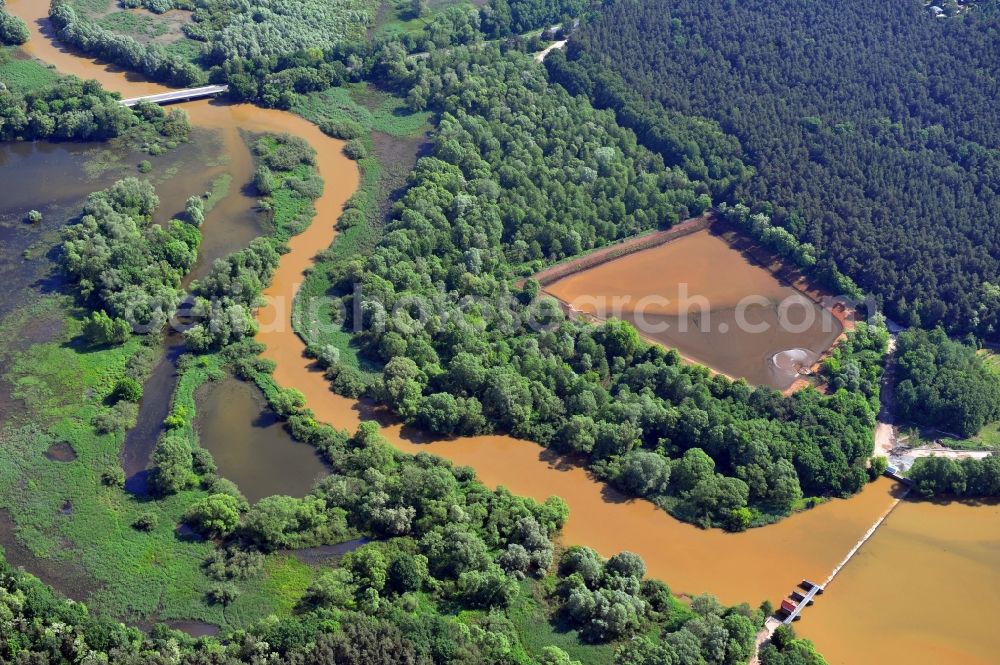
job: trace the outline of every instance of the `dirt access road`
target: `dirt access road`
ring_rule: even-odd
[[[548,55],[554,50],[564,48],[567,43],[567,40],[560,40],[553,43],[535,55],[534,57],[537,62],[543,62]]]
[[[942,457],[954,459],[974,458],[981,459],[990,455],[994,451],[986,450],[975,451],[952,449],[938,443],[916,447],[906,445],[906,439],[899,439],[899,429],[895,417],[895,388],[896,384],[894,356],[897,344],[897,335],[903,328],[897,324],[887,321],[891,334],[886,357],[886,365],[887,369],[883,378],[881,390],[881,407],[878,417],[875,431],[874,454],[888,458],[890,465],[903,472],[910,468],[917,459],[924,457]]]

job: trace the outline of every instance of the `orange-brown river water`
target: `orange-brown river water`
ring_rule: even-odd
[[[410,452],[427,451],[475,468],[486,485],[503,485],[516,493],[542,499],[554,494],[564,497],[572,511],[563,535],[564,542],[588,544],[606,555],[628,549],[643,555],[651,574],[664,579],[677,591],[711,591],[727,602],[777,600],[803,577],[823,579],[891,502],[896,485],[880,479],[851,500],[831,502],[768,527],[740,534],[705,531],[677,522],[645,501],[626,500],[570,462],[556,459],[538,445],[502,436],[487,436],[448,441],[425,441],[383,417],[383,435],[398,448]],[[1000,632],[993,629],[992,617],[1000,612],[1000,508],[994,506],[936,505],[906,501],[891,516],[799,623],[799,629],[837,664],[915,663],[919,665],[1000,663]],[[185,105],[195,126],[221,131],[238,171],[249,174],[252,160],[237,130],[292,133],[309,141],[319,151],[317,166],[326,183],[316,219],[306,232],[292,239],[268,294],[275,302],[260,312],[261,332],[257,338],[269,346],[266,355],[278,362],[274,377],[281,385],[300,389],[319,418],[342,428],[353,428],[364,417],[373,416],[371,406],[334,395],[303,354],[304,346],[290,326],[290,303],[314,255],[333,242],[335,220],[359,181],[356,166],[341,154],[341,143],[322,134],[315,126],[292,114],[249,106],[201,102]],[[101,81],[105,86],[131,97],[164,89],[53,45],[44,33],[47,4],[44,0],[8,0],[8,9],[28,21],[33,34],[26,50],[62,71]]]

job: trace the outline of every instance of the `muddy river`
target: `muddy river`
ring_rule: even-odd
[[[908,663],[922,665],[942,664],[984,665],[1000,663],[1000,633],[992,624],[1000,609],[1000,504],[972,505],[961,503],[904,502],[842,571],[824,594],[796,626],[800,634],[813,640],[832,665]]]
[[[706,229],[649,249],[640,251],[562,278],[544,289],[576,310],[604,319],[614,317],[632,322],[646,339],[677,349],[684,356],[729,376],[785,390],[799,377],[795,366],[810,365],[837,339],[843,329],[836,317],[803,294],[778,280],[770,271],[751,262],[720,235]]]
[[[740,534],[704,531],[679,523],[646,502],[625,499],[570,461],[556,458],[536,444],[496,435],[449,441],[428,441],[365,404],[334,395],[324,379],[303,355],[304,345],[290,328],[291,301],[314,255],[333,241],[335,219],[358,183],[357,167],[340,153],[341,143],[323,135],[315,126],[293,115],[241,105],[201,102],[185,105],[195,126],[218,131],[232,149],[229,165],[250,165],[250,156],[237,128],[253,132],[284,131],[306,138],[319,152],[318,168],[327,185],[314,222],[306,232],[292,239],[268,294],[272,303],[260,312],[261,331],[258,339],[268,345],[267,356],[277,362],[276,379],[281,385],[300,389],[319,418],[342,428],[353,428],[362,418],[379,417],[385,437],[402,451],[428,451],[474,467],[484,482],[540,499],[556,493],[567,501],[572,512],[563,537],[567,543],[587,543],[607,555],[626,548],[643,555],[653,575],[663,578],[676,591],[711,591],[727,602],[777,600],[803,577],[823,578],[894,499],[895,484],[882,479],[848,501],[833,501],[769,527]],[[1000,507],[903,503],[799,624],[799,631],[816,642],[834,663],[996,663],[1000,652],[1000,632],[992,630],[992,616],[1000,611]],[[29,52],[67,72],[98,79],[107,87],[130,96],[162,90],[95,61],[69,53],[46,39],[45,0],[8,0],[8,9],[28,20],[32,31]],[[248,204],[239,192],[233,209]],[[300,481],[307,484],[315,478],[305,471]]]

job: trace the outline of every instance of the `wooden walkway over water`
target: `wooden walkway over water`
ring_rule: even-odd
[[[120,100],[121,105],[132,107],[144,101],[160,105],[191,101],[199,99],[211,97],[228,92],[228,85],[211,85],[201,87],[168,92]]]

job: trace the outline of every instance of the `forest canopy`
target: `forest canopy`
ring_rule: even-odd
[[[983,426],[1000,418],[1000,376],[985,367],[975,348],[948,338],[942,329],[932,331],[910,330],[899,334],[896,364],[898,385],[896,391],[898,413],[902,418],[911,422],[967,437],[977,434]]]
[[[952,20],[936,20],[920,1],[874,3],[857,0],[836,3],[753,0],[735,3],[718,0],[656,0],[610,3],[569,42],[569,67],[558,68],[558,79],[570,88],[591,93],[602,106],[608,94],[629,104],[618,108],[639,126],[650,128],[649,119],[673,114],[714,123],[739,142],[739,152],[719,152],[733,143],[703,142],[717,165],[738,157],[755,169],[740,181],[728,181],[727,199],[741,200],[829,256],[866,291],[880,295],[890,316],[907,325],[936,326],[995,338],[1000,332],[1000,226],[996,213],[1000,199],[1000,117],[994,112],[1000,84],[992,73],[1000,56],[1000,37],[996,13],[973,9]],[[658,144],[669,164],[689,158],[690,145],[673,141]],[[658,107],[642,106],[637,96]],[[620,86],[607,76],[620,76]]]
[[[874,413],[866,394],[841,391],[827,397],[811,389],[791,397],[708,374],[706,369],[683,364],[677,354],[643,342],[633,327],[615,320],[596,326],[569,320],[537,294],[529,280],[521,290],[515,281],[547,263],[703,212],[712,204],[707,188],[638,143],[633,133],[617,124],[613,112],[595,110],[587,100],[550,85],[530,57],[486,46],[434,54],[396,71],[412,107],[439,110],[440,123],[429,155],[419,160],[383,238],[372,255],[343,261],[333,270],[334,291],[364,353],[386,365],[382,378],[372,391],[410,423],[447,435],[505,431],[560,450],[587,453],[595,470],[634,495],[647,496],[688,521],[739,529],[789,512],[805,495],[855,493],[866,481]]]

